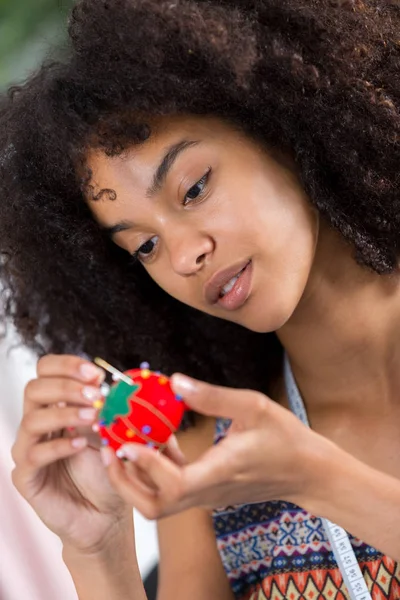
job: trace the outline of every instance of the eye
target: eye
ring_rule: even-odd
[[[158,241],[158,236],[154,236],[154,237],[147,241],[139,247],[139,249],[132,254],[134,260],[138,259],[145,260],[150,257],[153,253]]]
[[[209,167],[207,171],[201,179],[193,186],[189,189],[185,196],[183,204],[185,206],[191,202],[200,198],[204,193],[205,188],[210,176],[211,172],[211,167]]]

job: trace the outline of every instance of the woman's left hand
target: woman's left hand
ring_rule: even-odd
[[[111,482],[122,498],[140,511],[146,518],[157,519],[196,506],[212,508],[223,506],[281,499],[306,507],[321,488],[321,480],[335,445],[306,427],[289,411],[262,394],[254,391],[225,388],[211,385],[178,374],[173,376],[171,381],[174,392],[184,397],[185,402],[196,412],[206,415],[231,419],[232,423],[227,436],[219,443],[212,447],[193,463],[187,465],[172,439],[166,455],[137,444],[127,444],[123,448],[127,463],[120,462],[109,448],[102,449],[104,462],[107,466]]]

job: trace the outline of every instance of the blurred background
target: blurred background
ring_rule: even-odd
[[[12,327],[8,327],[7,337],[0,339],[0,600],[76,600],[76,595],[69,574],[62,561],[59,540],[45,528],[25,501],[17,494],[11,483],[10,474],[13,467],[10,452],[21,416],[23,391],[27,382],[35,376],[36,357],[18,344],[18,339]],[[0,0],[0,91],[6,90],[9,86],[26,78],[49,52],[53,45],[64,44],[67,16],[73,2],[69,0]],[[158,556],[155,526],[135,513],[135,525],[139,564],[144,578],[152,569]]]
[[[62,43],[65,39],[65,24],[69,10],[73,3],[69,0],[0,0],[0,86],[3,90],[10,82],[19,81],[32,71],[46,53],[49,47],[55,43]]]

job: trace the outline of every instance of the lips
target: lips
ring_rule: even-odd
[[[204,287],[204,294],[206,301],[210,304],[216,304],[220,298],[224,286],[229,283],[232,278],[236,276],[248,266],[251,261],[245,260],[217,273],[208,280]]]

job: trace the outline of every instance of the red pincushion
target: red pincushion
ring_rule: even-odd
[[[124,373],[133,381],[133,387],[121,380],[117,382],[112,386],[99,415],[98,426],[103,445],[108,445],[115,450],[119,449],[121,445],[133,442],[161,448],[167,441],[171,434],[178,429],[183,417],[186,407],[181,398],[175,395],[170,386],[169,378],[157,372],[145,368],[130,370]]]

